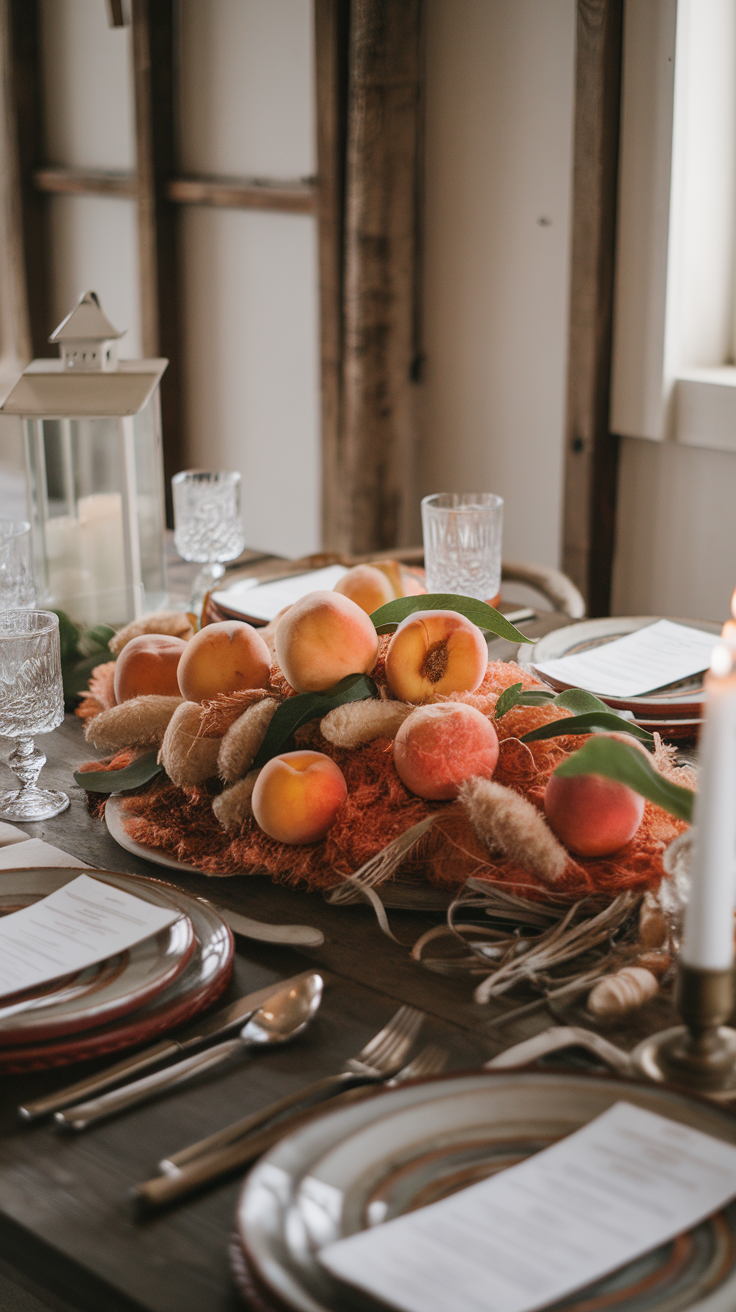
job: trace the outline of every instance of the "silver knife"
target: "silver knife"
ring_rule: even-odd
[[[224,1035],[233,1028],[242,1026],[245,1020],[276,992],[287,986],[291,986],[313,972],[308,970],[286,980],[278,979],[271,984],[244,996],[193,1025],[189,1026],[181,1040],[166,1039],[122,1061],[102,1072],[51,1094],[18,1107],[19,1117],[29,1122],[94,1095],[131,1076],[135,1075],[170,1057],[187,1053],[206,1040]]]
[[[320,947],[324,942],[324,934],[318,928],[306,925],[294,924],[273,924],[257,921],[226,908],[213,901],[211,904],[228,925],[233,932],[249,939],[299,947]]]

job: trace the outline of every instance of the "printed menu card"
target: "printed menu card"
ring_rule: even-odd
[[[106,959],[157,933],[178,919],[182,913],[177,909],[154,905],[105,882],[82,874],[44,899],[0,919],[0,997],[33,988]]]
[[[336,1276],[408,1312],[534,1312],[600,1278],[700,1222],[736,1194],[736,1146],[625,1102],[619,1102],[581,1129],[517,1165],[438,1202],[324,1247],[319,1259]]]
[[[666,620],[660,620],[624,636],[577,653],[536,663],[536,669],[558,681],[609,697],[623,699],[640,696],[693,676],[708,668],[717,635]]]

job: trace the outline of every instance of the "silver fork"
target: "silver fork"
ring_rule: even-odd
[[[245,1166],[265,1152],[283,1137],[325,1112],[324,1104],[304,1108],[256,1133],[250,1133],[218,1150],[198,1157],[173,1174],[160,1175],[137,1186],[133,1196],[138,1208],[143,1212],[168,1205]],[[445,1068],[448,1054],[436,1045],[428,1045],[420,1054],[384,1083],[383,1087],[393,1088],[408,1080],[438,1074]],[[364,1097],[372,1092],[368,1086],[347,1088],[329,1101],[329,1108],[340,1108]]]
[[[424,1013],[408,1006],[402,1006],[382,1030],[377,1033],[355,1057],[348,1059],[340,1072],[323,1078],[201,1140],[190,1145],[160,1162],[159,1169],[166,1174],[176,1175],[185,1164],[199,1157],[215,1152],[240,1139],[274,1117],[307,1100],[322,1100],[353,1084],[366,1084],[385,1080],[399,1070],[418,1034],[424,1019]]]

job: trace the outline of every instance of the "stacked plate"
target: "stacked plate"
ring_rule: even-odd
[[[658,732],[668,740],[689,740],[697,737],[702,719],[705,696],[702,673],[691,678],[652,693],[625,700],[610,697],[603,688],[593,690],[599,698],[616,710],[631,712],[636,723],[652,732]],[[557,690],[572,686],[556,680],[536,669],[539,664],[593,649],[654,623],[661,617],[634,617],[616,617],[583,621],[549,633],[533,646],[520,647],[517,659],[520,665]],[[701,621],[674,619],[671,621],[718,636],[721,631],[718,624]]]
[[[98,964],[0,1002],[0,1072],[9,1073],[59,1066],[130,1047],[164,1034],[212,1003],[224,989],[231,974],[234,943],[230,930],[214,909],[206,902],[165,883],[147,878],[94,870],[94,877],[159,906],[177,908],[180,917],[158,934]],[[80,870],[67,868],[41,868],[4,871],[0,888],[0,915],[5,915],[39,901],[78,876]]]
[[[233,1272],[243,1298],[252,1307],[269,1310],[283,1307],[301,1312],[340,1312],[379,1307],[373,1301],[333,1279],[319,1263],[320,1250],[329,1243],[435,1201],[519,1161],[583,1126],[621,1099],[736,1144],[736,1120],[726,1112],[674,1091],[605,1077],[559,1074],[481,1072],[462,1076],[450,1076],[405,1086],[321,1117],[283,1140],[260,1161],[246,1180],[239,1202],[231,1252]],[[555,1312],[695,1312],[732,1312],[736,1304],[736,1203],[689,1231],[554,1307]]]

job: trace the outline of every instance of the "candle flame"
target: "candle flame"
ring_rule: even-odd
[[[734,589],[731,600],[731,612],[734,619],[736,620],[736,589]]]
[[[733,654],[731,648],[725,643],[719,643],[714,646],[712,653],[710,669],[712,674],[718,677],[726,677],[732,672],[732,666]]]

